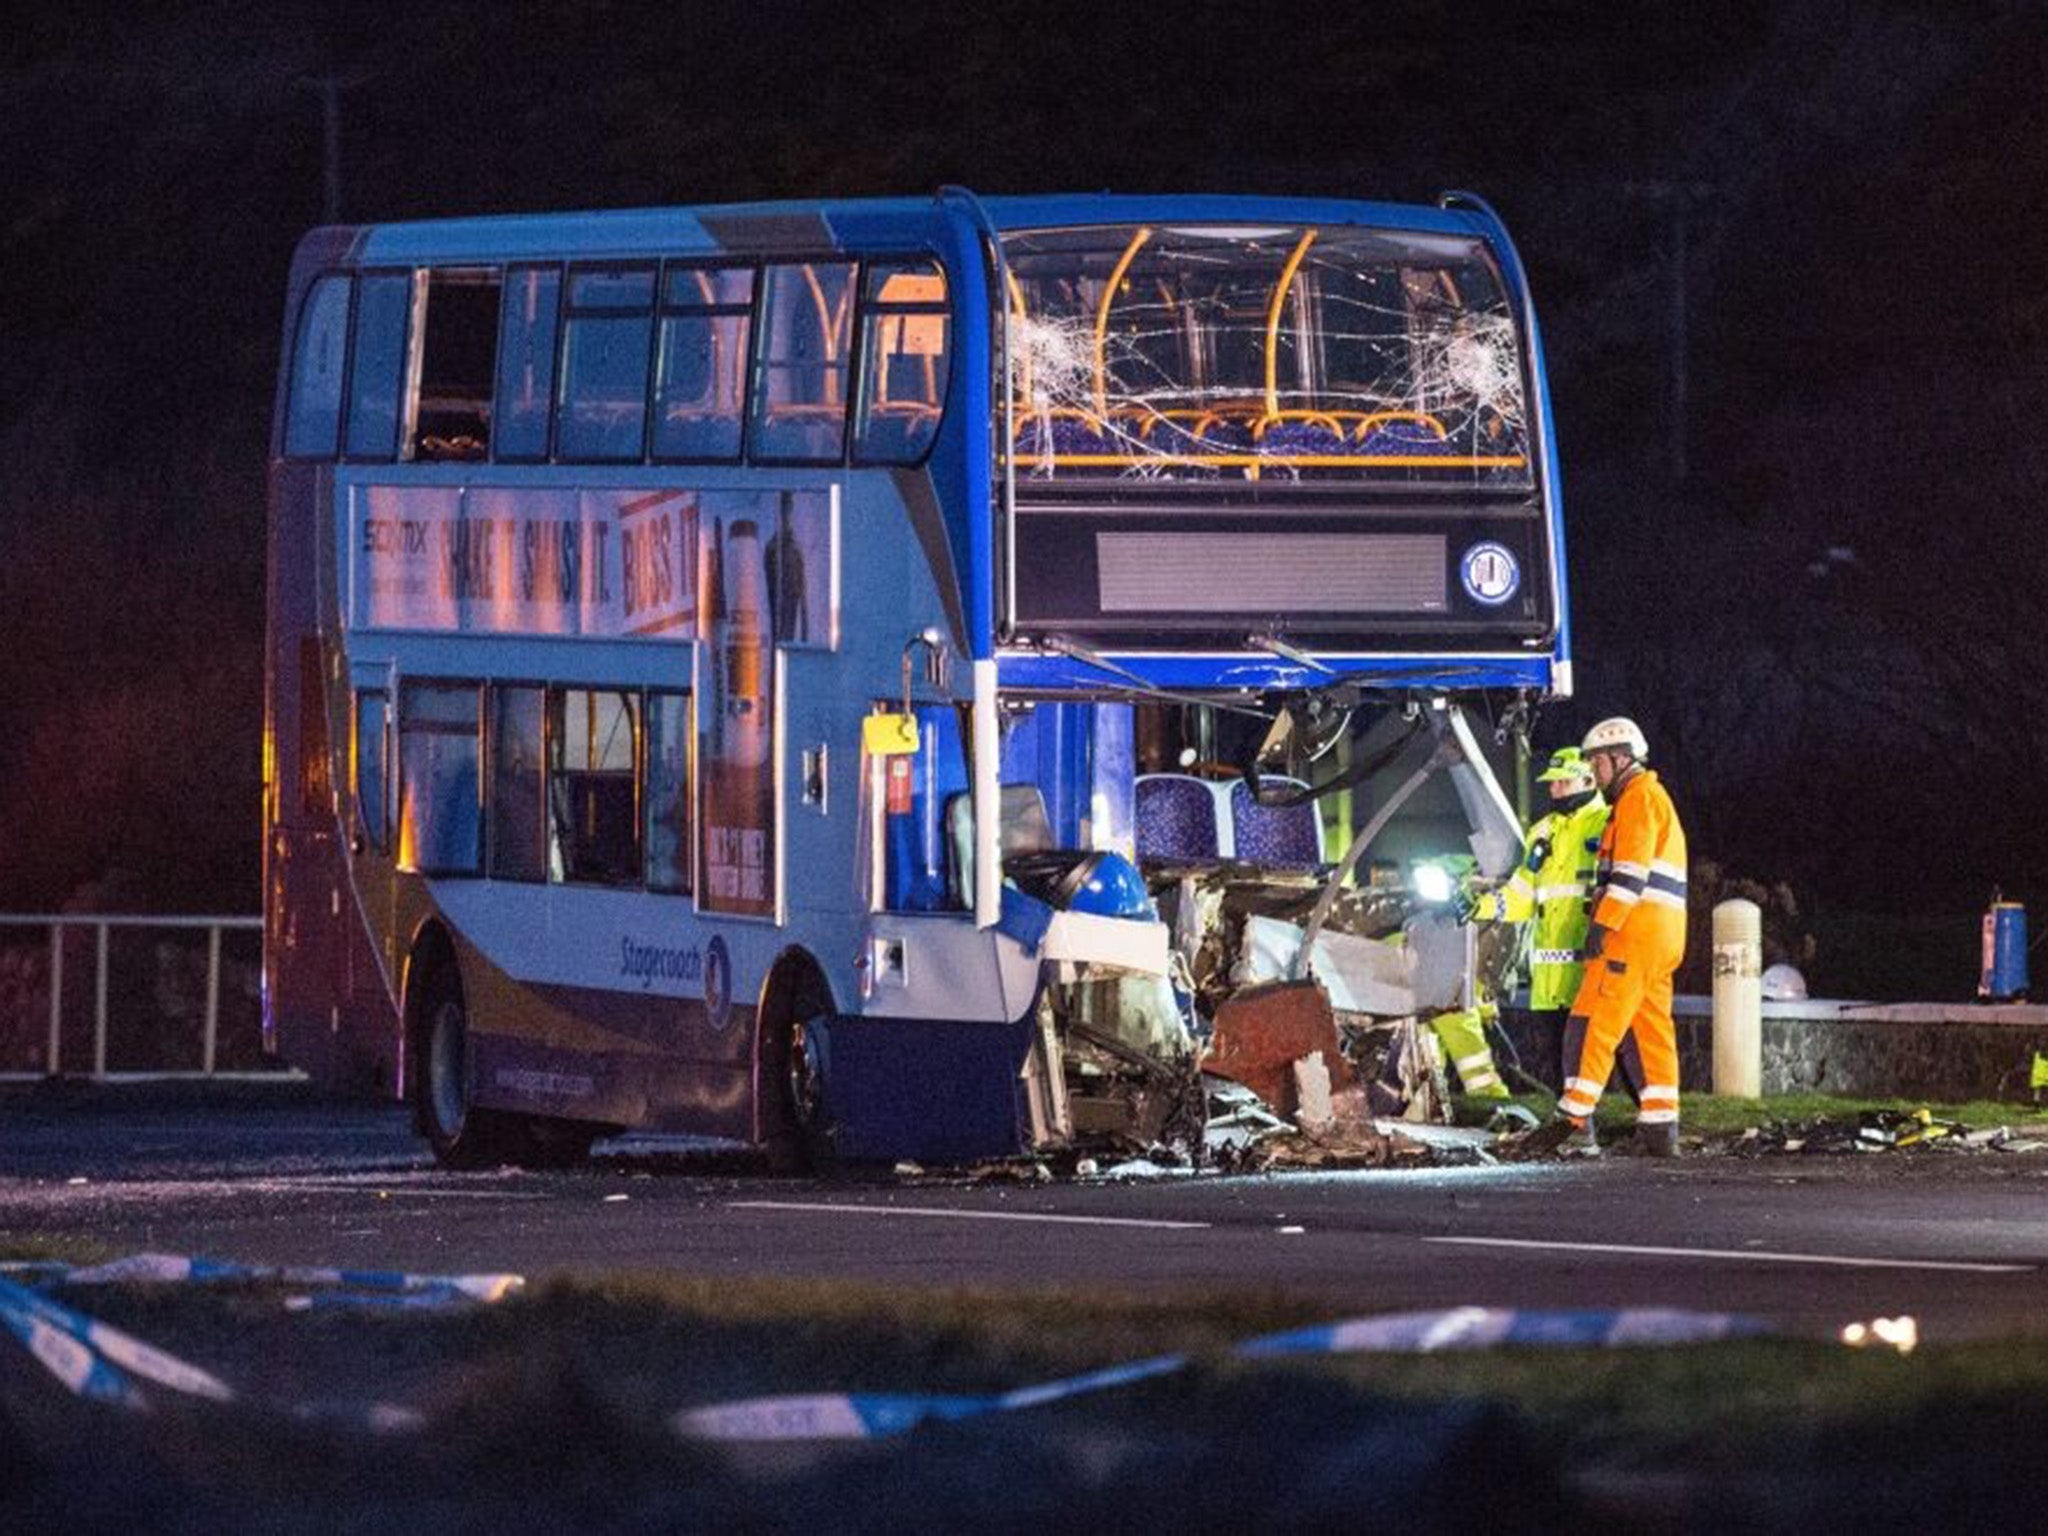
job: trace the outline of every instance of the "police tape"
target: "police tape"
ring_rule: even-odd
[[[232,1390],[210,1374],[97,1319],[63,1306],[37,1291],[10,1280],[0,1279],[0,1319],[38,1362],[76,1395],[138,1408],[147,1404],[135,1377],[182,1394],[224,1402],[235,1399]]]
[[[145,1412],[150,1406],[149,1387],[229,1405],[243,1400],[234,1390],[207,1371],[17,1282],[0,1276],[0,1324],[20,1341],[31,1357],[75,1396]],[[302,1420],[344,1423],[378,1432],[417,1428],[425,1419],[418,1411],[398,1405],[375,1402],[366,1405],[321,1403],[287,1406],[285,1411]]]
[[[944,1422],[1036,1406],[1178,1372],[1188,1364],[1187,1356],[1170,1354],[997,1394],[976,1396],[944,1395],[833,1393],[768,1396],[679,1411],[670,1419],[673,1430],[686,1439],[726,1442],[874,1439],[900,1434],[925,1423]]]
[[[37,1283],[79,1286],[133,1283],[264,1283],[357,1290],[380,1293],[424,1293],[441,1301],[464,1300],[495,1303],[524,1287],[524,1277],[514,1274],[429,1275],[395,1271],[347,1270],[321,1267],[256,1265],[159,1253],[140,1253],[101,1265],[71,1268],[57,1266],[53,1276],[46,1265]]]
[[[1663,1346],[1761,1336],[1772,1331],[1762,1319],[1746,1314],[1702,1312],[1681,1309],[1549,1310],[1464,1307],[1374,1316],[1267,1335],[1234,1346],[1231,1356],[1250,1359],[1313,1354],[1418,1353],[1503,1347],[1567,1348]],[[923,1425],[1032,1407],[1176,1373],[1191,1363],[1187,1355],[1167,1355],[992,1395],[805,1394],[758,1397],[682,1410],[671,1417],[671,1428],[685,1439],[721,1442],[879,1439]]]

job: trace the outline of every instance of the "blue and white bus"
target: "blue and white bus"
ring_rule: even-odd
[[[405,1096],[444,1161],[577,1156],[608,1129],[692,1132],[760,1143],[781,1156],[976,1158],[1066,1144],[1149,1111],[1128,1085],[1186,1068],[1188,914],[1174,931],[1150,896],[1193,867],[1320,880],[1348,835],[1309,757],[1404,718],[1468,771],[1459,789],[1483,870],[1505,867],[1497,787],[1464,721],[1474,700],[1511,715],[1571,689],[1557,472],[1536,322],[1514,246],[1483,201],[1453,193],[1435,207],[1276,197],[1101,195],[987,198],[950,188],[933,197],[479,218],[314,230],[293,261],[270,460],[265,825],[266,1039],[318,1079]],[[1293,789],[1221,776],[1259,745],[1302,770]]]

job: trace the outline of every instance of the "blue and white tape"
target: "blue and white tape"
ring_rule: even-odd
[[[1367,1352],[1417,1353],[1502,1347],[1618,1347],[1679,1345],[1759,1335],[1769,1331],[1761,1319],[1749,1315],[1668,1308],[1630,1308],[1614,1310],[1546,1310],[1465,1307],[1369,1317],[1266,1336],[1240,1345],[1233,1353],[1250,1358],[1305,1354],[1337,1354]]]
[[[208,1373],[92,1317],[63,1306],[36,1291],[8,1280],[0,1280],[0,1318],[38,1361],[76,1395],[140,1407],[144,1401],[134,1378],[180,1393],[225,1402],[235,1399],[232,1390]]]
[[[1562,1311],[1466,1307],[1369,1317],[1264,1336],[1236,1346],[1230,1354],[1242,1358],[1369,1352],[1416,1353],[1497,1347],[1624,1347],[1684,1344],[1762,1335],[1770,1330],[1761,1319],[1748,1315],[1655,1308]],[[898,1434],[922,1424],[1032,1407],[1177,1372],[1189,1364],[1189,1356],[1167,1355],[984,1397],[848,1394],[765,1396],[681,1411],[672,1417],[672,1428],[686,1439],[720,1442],[876,1439]]]
[[[274,1283],[296,1286],[349,1289],[385,1293],[430,1293],[439,1300],[499,1301],[523,1287],[524,1277],[514,1274],[431,1275],[392,1271],[359,1271],[319,1267],[255,1265],[168,1254],[141,1253],[98,1266],[64,1269],[39,1283],[73,1285],[140,1283]]]
[[[238,1393],[210,1373],[95,1318],[65,1306],[28,1287],[0,1277],[0,1321],[50,1374],[75,1395],[143,1411],[150,1406],[146,1388],[152,1387],[222,1403],[239,1402]],[[342,1423],[379,1432],[416,1428],[425,1420],[415,1409],[378,1402],[366,1405],[336,1404],[295,1405],[285,1410],[302,1419]]]
[[[766,1396],[680,1411],[670,1420],[677,1433],[687,1439],[726,1442],[874,1439],[887,1438],[929,1422],[944,1422],[1035,1406],[1177,1372],[1188,1363],[1186,1357],[1172,1354],[1005,1392],[981,1396],[835,1393]]]

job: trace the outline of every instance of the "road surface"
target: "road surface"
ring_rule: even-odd
[[[574,1173],[446,1172],[434,1167],[398,1109],[304,1101],[148,1101],[112,1093],[70,1101],[32,1093],[0,1098],[0,1249],[74,1239],[109,1254],[153,1250],[262,1262],[443,1271],[629,1271],[850,1278],[902,1286],[1099,1286],[1127,1292],[1257,1290],[1312,1297],[1338,1314],[1458,1304],[1541,1307],[1673,1305],[1753,1311],[1792,1328],[1829,1333],[1851,1319],[1910,1312],[1927,1339],[2048,1332],[2048,1156],[1940,1153],[1587,1164],[1033,1184],[876,1175],[825,1180],[772,1177],[738,1156],[625,1142]]]

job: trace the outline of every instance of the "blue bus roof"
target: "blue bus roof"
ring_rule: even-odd
[[[941,204],[937,197],[824,200],[468,217],[360,226],[356,256],[362,262],[488,261],[572,257],[593,258],[660,251],[716,253],[728,249],[820,251],[859,246],[922,243]],[[991,197],[981,203],[998,230],[1143,223],[1216,223],[1357,225],[1431,233],[1483,234],[1495,231],[1492,222],[1472,210],[1397,203],[1303,197],[1094,193]]]

